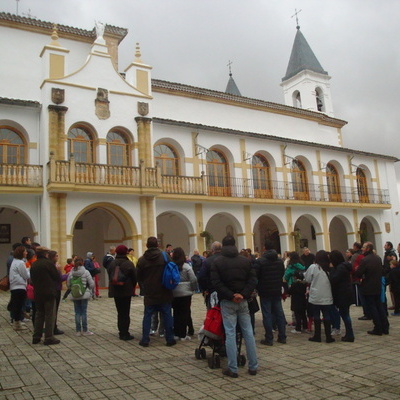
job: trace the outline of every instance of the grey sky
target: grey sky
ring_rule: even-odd
[[[228,60],[232,60],[233,76],[243,96],[283,103],[283,93],[279,84],[285,74],[296,30],[296,18],[291,18],[296,8],[303,10],[298,14],[301,30],[321,64],[331,77],[331,90],[335,116],[350,122],[343,130],[345,147],[392,155],[400,157],[400,141],[397,130],[400,125],[399,99],[400,87],[400,52],[397,40],[400,36],[400,0],[162,0],[19,0],[19,15],[30,13],[39,19],[85,29],[93,29],[95,20],[130,29],[128,35],[120,46],[120,71],[134,58],[135,42],[140,42],[143,62],[154,66],[152,77],[217,90],[224,91],[228,80]],[[0,11],[16,13],[16,0],[2,0]]]

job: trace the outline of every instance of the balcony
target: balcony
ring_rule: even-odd
[[[293,201],[327,202],[350,203],[385,204],[390,204],[389,192],[386,190],[368,189],[368,194],[363,193],[360,197],[357,190],[358,189],[344,186],[333,188],[327,185],[307,184],[308,191],[300,191],[296,186],[289,182],[275,181],[266,182],[256,181],[252,179],[234,178],[225,178],[203,175],[201,177],[171,176],[163,175],[161,179],[162,183],[162,193],[168,194],[214,196],[249,199],[267,199]]]
[[[38,165],[10,164],[0,164],[0,186],[26,188],[43,188],[43,170],[42,166]]]
[[[161,187],[160,174],[157,168],[148,168],[141,162],[139,167],[116,166],[105,164],[77,163],[72,159],[68,161],[55,160],[51,158],[48,164],[49,170],[49,176],[48,187],[50,191],[56,191],[64,188],[65,191],[71,190],[72,187],[87,187],[86,191],[109,191],[118,186],[118,192],[129,192],[133,193],[155,191],[154,193],[161,192]]]

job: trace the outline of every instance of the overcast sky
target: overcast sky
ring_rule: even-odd
[[[302,32],[323,67],[331,77],[331,90],[335,117],[349,121],[343,129],[345,147],[400,157],[400,141],[398,131],[400,124],[399,96],[400,92],[400,0],[138,0],[18,0],[19,15],[26,16],[30,14],[38,19],[89,30],[93,29],[95,20],[129,29],[128,34],[120,46],[119,66],[121,71],[134,59],[135,42],[140,42],[143,62],[153,66],[153,78],[224,91],[228,80],[228,60],[232,61],[233,76],[243,96],[283,103],[283,93],[279,83],[285,74],[296,32],[295,9],[300,10],[299,23]],[[0,10],[16,14],[17,0],[1,0]]]

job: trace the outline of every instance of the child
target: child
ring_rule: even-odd
[[[390,290],[393,296],[394,302],[394,312],[390,315],[395,316],[400,316],[400,263],[393,259],[390,263],[390,271],[387,278],[388,282],[387,282],[390,286]]]
[[[307,328],[307,319],[306,314],[307,304],[306,293],[307,285],[304,279],[304,274],[300,271],[296,271],[294,275],[295,279],[289,289],[289,293],[291,296],[291,309],[295,315],[296,325],[295,329],[290,332],[295,333],[302,333],[302,325],[304,330],[308,329]]]
[[[84,262],[82,258],[76,258],[74,263],[74,267],[68,276],[67,287],[72,290],[71,297],[74,303],[75,316],[76,332],[76,336],[87,335],[93,335],[93,332],[88,330],[87,321],[87,311],[88,301],[90,298],[94,288],[94,281],[90,273],[86,270],[84,266]],[[74,292],[72,288],[72,279],[75,277],[80,277],[82,281],[82,284],[85,289],[85,292],[81,296],[77,297],[72,296]]]
[[[76,260],[76,256],[73,256],[73,258],[68,258],[67,261],[66,265],[64,266],[64,270],[65,274],[69,274],[72,269],[74,268],[74,261],[73,263],[74,257]],[[67,298],[70,293],[70,289],[67,289],[62,299],[64,301],[66,301]]]

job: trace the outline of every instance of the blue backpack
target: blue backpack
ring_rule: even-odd
[[[165,263],[164,271],[162,281],[163,286],[168,289],[172,290],[176,288],[180,282],[180,274],[179,269],[176,263],[173,262],[168,260],[166,252],[162,252],[163,254],[164,259]]]

